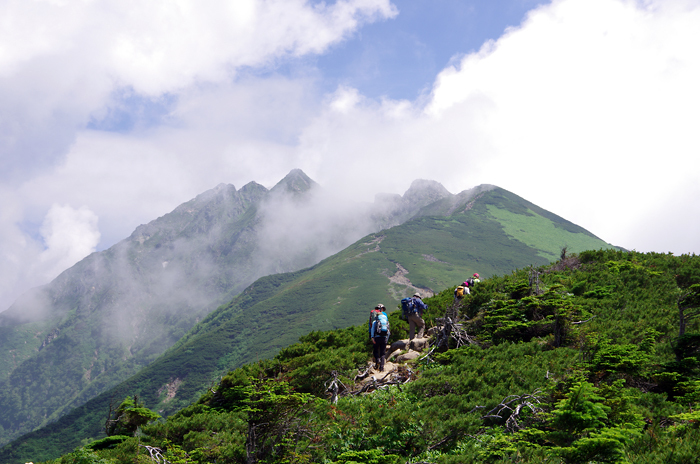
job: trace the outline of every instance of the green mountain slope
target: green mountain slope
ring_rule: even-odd
[[[83,461],[120,464],[149,459],[146,446],[158,449],[170,463],[180,459],[199,464],[214,462],[327,462],[333,464],[427,462],[443,464],[470,462],[507,463],[650,463],[681,464],[697,462],[700,430],[697,426],[700,387],[700,257],[602,250],[567,256],[552,264],[530,267],[484,280],[456,306],[449,288],[427,299],[426,323],[449,335],[444,345],[407,364],[396,360],[385,375],[375,372],[375,381],[358,378],[370,358],[365,323],[349,328],[309,333],[270,360],[243,365],[206,388],[196,402],[161,421],[142,427],[137,437],[117,437],[76,450],[54,464]],[[4,449],[4,461],[42,458],[37,439],[45,446],[58,444],[58,433],[38,432]],[[89,414],[106,417],[94,411],[76,411],[71,421],[64,423],[64,433],[74,433]],[[391,313],[392,342],[406,336],[406,323]],[[334,377],[342,382],[337,403],[331,403],[327,386]],[[446,315],[460,323],[447,331],[442,324]],[[685,332],[681,333],[680,315],[686,316]],[[466,335],[470,341],[460,346],[456,343]]]
[[[271,357],[309,332],[351,326],[363,321],[368,308],[380,301],[392,308],[403,297],[418,289],[427,294],[459,283],[474,272],[486,276],[510,273],[514,269],[532,264],[539,265],[549,262],[547,252],[567,246],[570,251],[611,247],[584,230],[551,214],[502,189],[487,188],[452,196],[432,187],[407,193],[427,192],[422,201],[436,200],[418,209],[416,218],[387,230],[369,235],[337,254],[305,270],[261,278],[247,288],[242,294],[204,319],[160,358],[127,381],[98,396],[64,418],[20,440],[53,440],[58,432],[67,446],[75,446],[76,440],[99,435],[101,428],[96,411],[107,410],[111,398],[135,394],[163,414],[171,413],[190,403],[223,372],[248,362]],[[552,238],[540,237],[534,247],[527,245],[547,221],[558,235]],[[537,227],[529,228],[525,221],[532,219]]]
[[[697,426],[700,396],[700,257],[600,250],[568,256],[551,265],[529,268],[485,280],[457,306],[453,304],[451,287],[426,300],[430,308],[424,316],[429,326],[442,323],[446,314],[460,322],[443,347],[407,365],[397,362],[387,377],[395,386],[364,383],[367,395],[358,395],[362,382],[355,375],[366,366],[369,353],[365,324],[331,331],[315,331],[280,352],[274,359],[242,366],[211,385],[197,401],[164,421],[143,427],[137,438],[117,437],[112,442],[96,442],[64,457],[61,464],[79,459],[124,463],[148,457],[143,445],[158,448],[169,461],[187,458],[188,462],[328,462],[333,464],[423,462],[446,464],[466,462],[643,463],[683,464],[697,461],[700,430]],[[34,436],[2,450],[16,459],[40,456]],[[336,373],[343,385],[337,405],[328,401],[327,385]],[[406,324],[392,313],[393,341],[406,336]],[[472,342],[457,346],[458,334],[467,334]],[[680,333],[679,315],[689,316],[684,333]],[[64,431],[78,430],[78,413]],[[54,444],[57,434],[44,433],[43,441]]]
[[[48,284],[28,292],[0,316],[0,431],[0,443],[57,418],[149,364],[180,338],[196,323],[221,304],[230,300],[261,275],[305,267],[318,261],[313,247],[287,255],[285,262],[272,262],[259,251],[267,248],[267,238],[260,235],[269,227],[264,212],[287,198],[296,198],[296,205],[304,206],[305,195],[319,187],[301,171],[294,170],[269,191],[253,181],[237,191],[234,186],[221,184],[150,223],[137,227],[131,236],[105,251],[91,254]],[[353,240],[334,237],[342,244]],[[357,238],[365,233],[354,232]]]

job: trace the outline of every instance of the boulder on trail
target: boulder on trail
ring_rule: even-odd
[[[404,351],[412,351],[421,352],[430,347],[430,340],[429,336],[424,338],[415,338],[412,340],[407,339],[399,340],[391,344],[387,351],[386,359],[388,360],[398,356],[397,362],[402,355]]]
[[[411,349],[420,352],[429,347],[430,338],[415,338],[409,342],[409,349]]]
[[[409,343],[409,339],[394,341],[386,351],[386,355],[387,359],[397,352],[408,349]]]
[[[421,354],[420,352],[408,349],[410,350],[406,353],[400,355],[396,358],[396,362],[403,362],[413,360],[418,358]]]

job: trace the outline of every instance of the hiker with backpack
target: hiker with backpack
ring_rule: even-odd
[[[471,284],[469,285],[473,286],[480,282],[480,277],[478,273],[474,273],[472,278],[471,279]]]
[[[381,373],[384,369],[386,349],[386,345],[390,335],[388,317],[385,311],[384,305],[378,304],[370,313],[370,322],[369,326],[370,338],[373,344],[373,353],[375,366]]]
[[[427,305],[422,301],[420,293],[416,292],[411,298],[405,298],[401,300],[403,315],[409,322],[409,340],[414,339],[416,328],[418,328],[418,332],[417,337],[422,339],[424,335],[425,323],[422,317],[423,312],[427,309]]]
[[[465,295],[469,293],[469,291],[468,287],[463,284],[462,284],[458,286],[457,286],[454,291],[454,303],[456,303],[462,300]]]
[[[458,286],[455,290],[455,299],[462,299],[458,297],[458,291],[461,289],[462,298],[466,294],[470,294],[473,287],[478,283],[480,283],[480,277],[478,273],[474,273],[473,276],[465,280],[462,285]]]

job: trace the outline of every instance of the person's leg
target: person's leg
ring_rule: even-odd
[[[409,340],[411,340],[414,338],[416,326],[416,319],[417,315],[413,314],[412,314],[408,316],[409,326]]]
[[[377,344],[379,347],[379,370],[382,371],[384,370],[386,350],[386,347],[387,337],[381,337],[381,338],[377,340]]]
[[[417,338],[423,338],[424,336],[425,323],[423,319],[419,316],[417,316],[417,319],[416,324],[418,327],[418,331]]]

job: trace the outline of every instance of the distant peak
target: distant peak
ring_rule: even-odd
[[[271,189],[271,192],[286,192],[296,194],[303,193],[318,186],[318,184],[310,178],[300,169],[293,169],[279,182]]]
[[[413,181],[410,187],[403,196],[404,199],[412,203],[418,203],[427,204],[451,196],[451,194],[443,185],[435,181],[422,179],[418,179]]]
[[[194,201],[199,202],[207,202],[217,197],[225,195],[229,195],[236,192],[235,186],[231,184],[220,183],[215,187],[204,192],[198,195],[194,199]]]

